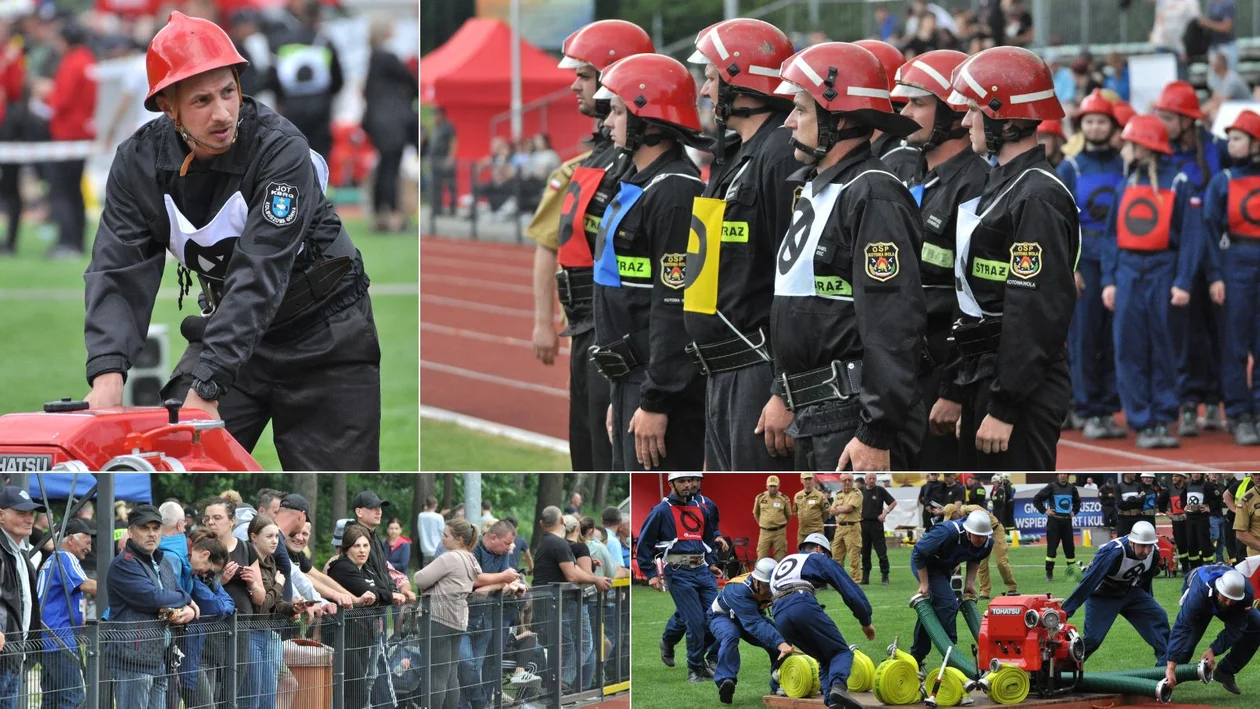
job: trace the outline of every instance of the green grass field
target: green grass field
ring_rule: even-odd
[[[668,668],[660,661],[658,645],[662,631],[674,608],[670,595],[637,585],[632,592],[632,647],[633,699],[634,707],[720,706],[714,682],[692,684],[686,681],[685,641],[679,643],[675,651],[676,667]],[[888,550],[892,569],[890,586],[878,585],[878,560],[872,585],[862,587],[872,606],[876,640],[868,643],[838,593],[829,588],[818,595],[845,638],[879,663],[885,656],[885,648],[899,635],[901,648],[908,650],[913,640],[914,613],[907,605],[918,586],[909,573],[909,547]],[[1118,617],[1102,647],[1086,663],[1086,672],[1132,669],[1153,665],[1153,653],[1128,622]],[[1061,552],[1054,583],[1046,584],[1044,577],[1044,546],[1011,549],[1011,561],[1021,593],[1050,593],[1065,599],[1076,586],[1066,579]],[[1230,694],[1218,684],[1182,683],[1175,690],[1173,701],[1221,706],[1255,706],[1255,697],[1260,695],[1260,674],[1255,667],[1260,658],[1235,678],[1245,693],[1240,697]],[[741,643],[741,668],[733,707],[762,708],[762,698],[768,692],[769,662],[763,649]],[[1179,577],[1155,579],[1154,594],[1168,612],[1170,623],[1175,619],[1183,580]],[[968,653],[974,641],[960,615],[958,622],[959,646]],[[1194,656],[1195,660],[1211,643],[1222,626],[1214,620]],[[929,668],[939,668],[943,656],[934,650],[926,662]],[[1086,564],[1095,550],[1077,547],[1077,558]],[[1069,621],[1083,629],[1084,610],[1080,610]],[[1000,576],[991,564],[996,593],[1003,590]]]
[[[88,390],[84,377],[86,354],[83,338],[83,272],[89,259],[50,261],[42,257],[49,244],[37,228],[24,229],[16,256],[0,257],[0,367],[0,413],[39,411],[44,402],[64,397],[82,398]],[[364,220],[346,220],[346,225],[363,257],[373,285],[373,308],[382,348],[382,407],[381,462],[383,470],[410,471],[418,470],[418,240],[413,237],[373,234]],[[196,311],[196,285],[191,299],[186,297],[182,314],[176,307],[176,269],[169,263],[151,322],[168,325],[171,349],[169,365],[173,367],[186,344],[178,332],[183,317]],[[269,427],[253,454],[269,471],[280,469]],[[95,222],[88,222],[88,239],[95,233]]]
[[[453,423],[422,418],[420,422],[420,435],[423,442],[420,469],[455,471],[466,470],[489,471],[522,471],[567,470],[570,465],[569,457],[550,450],[471,430]],[[470,451],[476,451],[476,456],[470,456]]]

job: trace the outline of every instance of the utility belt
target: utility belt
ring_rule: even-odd
[[[559,302],[565,309],[572,309],[578,305],[592,302],[594,290],[593,268],[588,267],[584,268],[563,268],[555,274]]]
[[[645,351],[647,343],[643,341],[648,333],[646,329],[634,334],[626,335],[620,339],[606,345],[592,345],[588,351],[590,360],[594,363],[600,374],[610,381],[615,382],[628,378],[631,372],[645,363],[636,353]]]
[[[773,532],[779,531],[785,529],[787,524],[775,527],[760,527],[761,530]]]
[[[1182,513],[1183,514],[1173,514],[1169,515],[1171,521],[1176,522],[1184,521],[1188,518],[1186,514]]]
[[[686,346],[685,350],[699,368],[702,375],[706,375],[737,370],[753,365],[770,362],[772,358],[764,328],[758,328],[757,332],[715,343],[703,345],[693,341]],[[747,342],[754,343],[751,348]]]
[[[1048,518],[1056,519],[1061,520],[1071,520],[1072,515],[1051,511],[1046,512]]]
[[[788,410],[795,411],[806,406],[833,400],[845,400],[858,395],[861,387],[862,364],[860,360],[845,361],[835,360],[828,366],[795,375],[782,374],[772,382],[772,393],[779,395],[783,399]]]
[[[997,352],[1000,344],[1001,334],[1001,317],[994,319],[987,319],[964,323],[961,319],[953,324],[951,338],[964,358],[973,358]]]
[[[772,601],[776,601],[796,593],[807,593],[812,596],[816,595],[816,590],[812,584],[804,583],[793,585],[781,590],[774,595]]]
[[[353,262],[349,256],[340,256],[314,263],[303,271],[291,274],[288,286],[272,322],[272,327],[284,325],[303,313],[334,291],[344,275],[351,269]],[[203,315],[211,315],[223,300],[223,282],[212,280],[198,273],[198,279],[205,297]]]
[[[842,526],[840,527],[849,526],[853,526],[859,524],[859,522],[851,521],[849,522],[836,522],[837,526]]]
[[[690,568],[696,568],[708,565],[703,554],[668,554],[664,557],[666,565],[682,566]]]
[[[1120,516],[1133,517],[1142,515],[1141,510],[1120,510],[1116,513]]]

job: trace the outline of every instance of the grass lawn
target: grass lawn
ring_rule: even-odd
[[[23,230],[18,255],[0,258],[0,358],[0,413],[39,411],[44,402],[64,397],[82,398],[88,390],[84,375],[86,356],[83,338],[83,272],[89,260],[49,261],[42,257],[49,243],[41,238],[39,226]],[[365,221],[347,219],[347,227],[364,258],[366,269],[373,283],[373,307],[382,349],[382,410],[381,461],[383,470],[414,471],[418,469],[418,295],[418,239],[371,233]],[[170,335],[169,366],[173,367],[186,344],[178,332],[182,318],[196,311],[196,284],[191,298],[186,297],[182,314],[176,307],[176,268],[169,262],[151,322],[167,324]],[[253,454],[266,469],[280,469],[268,428]],[[88,222],[89,241],[95,232],[95,222]]]
[[[528,471],[567,470],[570,463],[568,456],[546,449],[471,430],[452,423],[427,419],[420,419],[420,435],[423,442],[420,470]]]
[[[685,641],[675,648],[676,666],[671,669],[660,663],[658,647],[660,636],[674,607],[670,596],[637,584],[632,591],[632,647],[633,699],[634,707],[719,707],[715,683],[687,683]],[[900,636],[900,647],[909,650],[916,616],[907,604],[918,588],[909,571],[909,547],[888,550],[892,569],[890,586],[878,585],[878,561],[873,558],[876,568],[872,585],[862,587],[872,606],[876,640],[869,643],[837,592],[829,588],[818,596],[847,642],[858,645],[878,666],[894,636]],[[1105,642],[1086,664],[1087,673],[1138,668],[1154,665],[1153,653],[1128,622],[1118,617]],[[1065,599],[1075,587],[1065,576],[1061,553],[1053,584],[1044,581],[1044,546],[1011,549],[1011,561],[1020,590],[1025,593],[1050,593]],[[1242,698],[1229,693],[1218,684],[1180,683],[1175,690],[1173,701],[1221,706],[1255,706],[1255,697],[1260,694],[1260,672],[1256,671],[1255,661],[1235,677],[1244,692]],[[769,690],[769,662],[765,651],[742,642],[740,672],[733,707],[762,708],[762,698]],[[1175,620],[1183,578],[1157,578],[1153,584],[1156,597],[1168,612],[1170,624]],[[1193,656],[1196,662],[1223,626],[1214,620]],[[974,641],[960,614],[958,621],[959,647],[968,653]],[[1077,547],[1077,558],[1086,564],[1096,550]],[[942,656],[934,650],[926,662],[930,668],[939,668]],[[991,563],[995,592],[1002,592],[1001,578]],[[1074,615],[1070,622],[1083,629],[1084,609]]]

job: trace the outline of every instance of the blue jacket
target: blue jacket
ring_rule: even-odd
[[[1245,619],[1254,600],[1254,594],[1250,584],[1244,584],[1244,598],[1226,609],[1218,604],[1218,594],[1213,584],[1216,579],[1234,567],[1223,564],[1214,564],[1196,569],[1186,577],[1181,605],[1171,633],[1167,660],[1180,664],[1188,662],[1194,650],[1213,617],[1219,618],[1225,625],[1210,647],[1218,657],[1239,640],[1247,626]]]
[[[783,572],[784,566],[791,560],[804,557],[799,574],[800,579],[809,583],[819,590],[831,586],[839,592],[844,602],[863,627],[872,623],[872,610],[868,600],[863,591],[844,570],[839,563],[820,553],[801,553],[787,556],[776,569],[772,578],[779,579],[788,575]],[[780,603],[797,598],[799,594],[793,594],[777,601]]]
[[[1205,192],[1203,202],[1204,244],[1206,248],[1206,260],[1203,267],[1208,284],[1223,280],[1223,265],[1222,242],[1229,234],[1229,191],[1230,181],[1237,178],[1260,176],[1260,165],[1252,162],[1246,165],[1231,167],[1213,176]],[[1250,242],[1254,240],[1243,237],[1229,240],[1234,242],[1240,238]]]
[[[1138,587],[1150,595],[1152,580],[1158,573],[1157,561],[1158,547],[1152,549],[1149,558],[1149,566],[1136,560],[1129,537],[1125,536],[1108,542],[1100,548],[1089,565],[1084,577],[1062,606],[1066,616],[1070,617],[1090,596],[1111,597],[1123,597],[1131,587]],[[1122,578],[1117,578],[1126,559],[1132,564]]]
[[[1216,137],[1208,129],[1201,129],[1199,133],[1199,142],[1202,147],[1202,167],[1199,163],[1199,149],[1185,151],[1177,147],[1170,159],[1174,167],[1174,172],[1185,173],[1195,195],[1201,195],[1206,188],[1210,179],[1231,163],[1228,152],[1226,140]]]
[[[1174,172],[1168,158],[1160,156],[1156,162],[1158,190],[1172,189],[1174,193],[1174,202],[1169,229],[1169,252],[1176,252],[1176,274],[1173,285],[1188,292],[1195,273],[1202,259],[1202,214],[1201,201],[1191,183],[1192,178],[1182,173]],[[1116,284],[1116,274],[1120,251],[1117,240],[1120,205],[1128,186],[1151,185],[1145,166],[1132,169],[1127,180],[1118,187],[1116,199],[1108,218],[1107,238],[1103,240],[1102,269],[1101,279],[1103,287]],[[1160,252],[1151,252],[1152,257]]]
[[[649,579],[657,575],[654,557],[664,553],[683,554],[704,554],[709,565],[717,564],[717,556],[714,541],[716,534],[716,506],[698,494],[685,501],[672,493],[651,510],[640,531],[636,556],[640,569]],[[675,521],[676,516],[703,521],[699,540],[679,539]]]
[[[1124,181],[1124,163],[1117,150],[1108,149],[1097,151],[1084,151],[1075,156],[1066,157],[1056,170],[1064,184],[1072,193],[1080,210],[1080,224],[1083,234],[1098,235],[1105,234],[1108,217],[1116,198],[1116,188]],[[1082,241],[1083,251],[1087,242]]]
[[[757,639],[760,644],[767,648],[775,648],[785,641],[771,620],[766,616],[763,606],[754,595],[751,585],[752,579],[751,575],[745,575],[742,582],[734,578],[724,586],[715,601],[720,611],[710,611],[715,615],[725,615],[732,618],[747,632]]]
[[[918,569],[925,568],[931,573],[951,574],[954,567],[965,562],[978,562],[988,557],[993,547],[993,540],[990,536],[985,545],[978,547],[972,545],[964,528],[964,520],[953,520],[936,525],[917,541],[911,550],[911,570],[917,574]]]
[[[217,624],[212,627],[204,627],[211,624],[212,619],[229,617],[235,613],[235,605],[230,595],[212,577],[207,579],[194,575],[192,579],[192,597],[200,610],[200,618],[186,626],[186,638],[183,646],[186,657],[180,669],[181,684],[184,689],[194,690],[197,682],[198,672],[206,645],[208,633],[223,634],[223,628]],[[218,641],[222,644],[222,636]]]
[[[189,558],[187,535],[183,534],[169,536],[163,536],[159,543],[158,548],[164,552],[164,557],[172,566],[176,573],[180,587],[185,591],[191,593],[192,589],[192,570]]]
[[[109,669],[159,673],[163,671],[165,650],[170,641],[170,634],[165,625],[157,623],[158,613],[162,608],[181,608],[189,603],[191,595],[179,587],[178,579],[169,563],[163,563],[165,556],[160,547],[150,556],[129,539],[122,552],[111,560],[108,575],[110,585],[108,643],[104,652]]]

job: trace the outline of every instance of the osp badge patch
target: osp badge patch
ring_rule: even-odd
[[[864,254],[866,258],[866,265],[865,269],[868,276],[875,280],[883,282],[891,279],[899,273],[898,247],[890,242],[877,242],[868,244],[864,247]]]
[[[661,257],[661,280],[664,285],[673,289],[680,289],[684,287],[686,280],[686,254],[666,253]]]
[[[1042,267],[1042,248],[1038,242],[1016,242],[1011,247],[1010,274],[1027,280],[1038,275]]]
[[[277,226],[287,226],[295,221],[297,208],[298,190],[295,186],[283,183],[273,182],[268,185],[266,199],[262,211],[264,218]]]

